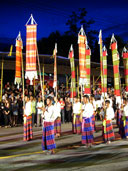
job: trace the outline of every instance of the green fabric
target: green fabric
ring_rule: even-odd
[[[33,101],[31,102],[32,106],[32,113],[34,113],[35,115],[36,111],[36,101]]]

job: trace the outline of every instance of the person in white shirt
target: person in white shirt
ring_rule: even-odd
[[[108,144],[112,143],[111,142],[111,139],[112,141],[115,137],[112,124],[112,119],[114,119],[114,112],[113,108],[112,108],[109,100],[106,100],[105,102],[104,111],[105,113],[103,123],[103,135],[104,141]]]
[[[72,126],[74,127],[72,127],[73,133],[75,133],[80,134],[81,132],[81,128],[80,115],[82,111],[82,105],[77,97],[74,98],[73,111],[73,122]]]
[[[32,109],[31,102],[29,98],[30,97],[25,96],[25,102],[26,102],[24,110],[24,141],[28,141],[32,139],[33,138],[32,125]]]
[[[54,153],[54,149],[56,148],[55,140],[54,129],[54,122],[55,118],[54,107],[52,104],[52,101],[51,97],[48,97],[46,101],[47,105],[44,109],[44,106],[42,109],[44,114],[43,115],[44,120],[43,123],[43,129],[42,144],[42,149],[44,150],[48,150],[52,154]]]
[[[55,102],[54,107],[54,115],[55,119],[54,124],[54,132],[56,137],[60,137],[61,131],[61,105],[59,101],[55,96],[54,99]]]
[[[38,101],[36,106],[37,110],[37,125],[38,127],[42,125],[42,119],[41,115],[43,114],[42,108],[43,106],[43,102],[42,102],[40,97],[39,96]]]
[[[101,98],[98,98],[95,102],[96,109],[99,108],[103,107],[102,106],[102,102]]]
[[[121,111],[123,123],[123,131],[124,129],[123,133],[124,131],[124,136],[125,136],[127,140],[128,138],[128,103],[126,98],[123,98],[123,105],[121,105]]]
[[[94,110],[92,105],[89,101],[89,97],[88,95],[84,95],[83,97],[83,101],[84,103],[83,108],[82,106],[83,111],[80,117],[81,118],[82,118],[81,122],[82,120],[82,144],[84,144],[90,147],[92,145],[93,141],[93,135],[92,122],[92,118],[91,120]]]

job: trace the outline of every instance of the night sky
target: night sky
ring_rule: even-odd
[[[38,39],[49,36],[50,33],[57,30],[61,33],[68,30],[68,28],[65,24],[68,18],[72,11],[76,11],[80,8],[84,8],[88,11],[87,19],[94,19],[96,23],[92,25],[91,29],[94,29],[98,31],[101,29],[103,30],[103,38],[114,33],[121,36],[124,40],[128,41],[128,0],[76,0],[78,1],[72,0],[5,0],[0,3],[0,41],[5,41],[9,38],[15,39],[17,36],[20,29],[22,36],[24,40],[26,34],[25,25],[30,16],[31,12],[33,14],[34,18],[38,24]]]

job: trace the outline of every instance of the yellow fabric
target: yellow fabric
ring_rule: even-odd
[[[24,118],[24,124],[26,124],[27,118],[26,120],[26,115]]]
[[[126,117],[124,115],[122,119],[123,121],[123,125],[125,128],[126,124]]]
[[[75,126],[76,118],[76,114],[74,114],[73,117],[73,123]]]
[[[80,115],[82,108],[82,104],[81,104],[79,109],[79,113],[75,114],[74,112],[73,119],[73,124],[75,124],[76,120],[76,115]]]
[[[106,120],[104,120],[103,123],[104,129],[104,133],[106,133]]]

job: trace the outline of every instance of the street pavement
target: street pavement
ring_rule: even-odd
[[[85,147],[81,143],[81,135],[72,134],[72,127],[71,123],[62,124],[62,134],[60,138],[56,138],[56,143],[57,147],[54,155],[50,155],[43,151],[41,147],[42,135],[42,130],[40,126],[39,128],[35,127],[33,129],[34,133],[34,137],[32,141],[26,142],[23,141],[23,127],[7,128],[0,128],[0,171],[18,171],[22,170],[27,171],[48,170],[56,171],[80,171],[84,170],[89,171],[128,171],[128,141],[125,139],[121,139],[118,133],[118,129],[114,120],[113,124],[114,126],[114,130],[116,137],[115,141],[108,145],[103,142],[102,133],[102,123],[97,120],[96,125],[97,130],[94,134],[94,145],[90,148]]]

